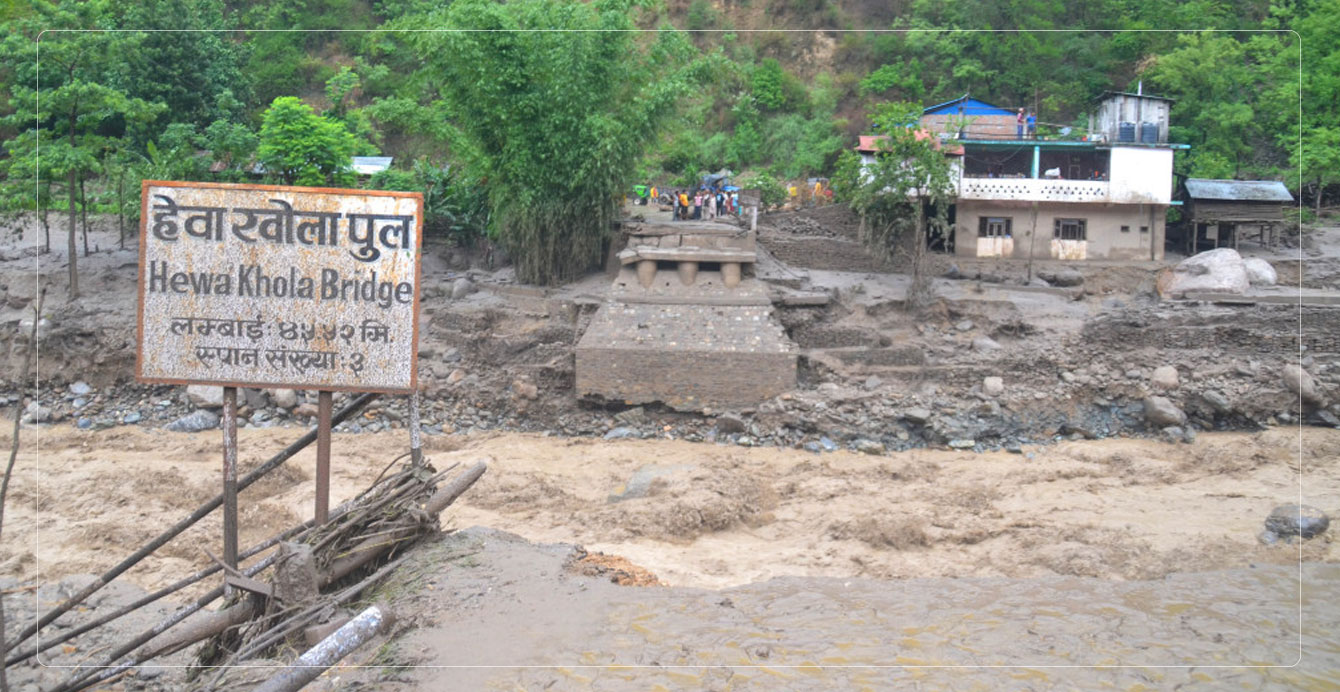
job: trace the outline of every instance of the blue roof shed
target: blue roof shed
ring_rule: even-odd
[[[968,116],[1003,115],[1014,115],[1014,112],[970,97],[966,94],[956,99],[928,107],[924,109],[923,115],[935,115],[939,114],[952,115],[958,115],[960,103],[963,107],[963,115]]]

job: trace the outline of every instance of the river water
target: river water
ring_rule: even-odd
[[[602,580],[574,580],[543,569],[548,579],[535,580],[536,555],[491,557],[505,541],[489,540],[489,548],[472,555],[469,569],[452,573],[458,599],[442,628],[417,632],[405,644],[431,666],[495,666],[487,669],[419,668],[416,689],[683,690],[1226,690],[1340,690],[1340,565],[1262,566],[1203,573],[1175,574],[1156,581],[1115,581],[1075,577],[876,580],[786,577],[724,590],[617,587]],[[522,566],[532,577],[523,581],[511,566]]]

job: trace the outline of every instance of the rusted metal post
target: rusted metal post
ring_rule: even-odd
[[[237,498],[238,492],[237,469],[237,387],[223,387],[224,404],[222,421],[224,454],[223,465],[223,561],[230,567],[235,569],[238,565],[238,511]]]
[[[315,520],[316,525],[324,525],[328,520],[331,431],[331,419],[333,400],[332,391],[323,390],[318,393],[318,433],[317,446],[316,479]]]
[[[411,461],[413,466],[421,466],[423,462],[421,431],[420,403],[421,399],[420,392],[416,389],[410,396],[409,403],[411,454]]]

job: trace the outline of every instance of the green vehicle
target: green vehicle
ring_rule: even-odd
[[[634,194],[637,199],[636,203],[640,205],[647,205],[650,192],[650,187],[646,185],[634,185],[633,190]]]

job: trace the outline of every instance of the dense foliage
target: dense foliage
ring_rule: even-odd
[[[26,0],[0,10],[0,207],[59,212],[73,249],[77,223],[91,211],[124,211],[133,222],[139,179],[150,177],[232,181],[255,180],[253,164],[265,165],[269,182],[411,186],[441,201],[431,229],[465,243],[490,231],[511,249],[523,277],[544,283],[572,278],[597,256],[619,198],[634,183],[689,184],[722,167],[776,181],[835,175],[840,154],[870,129],[877,104],[889,101],[939,103],[967,93],[988,103],[1036,111],[1041,132],[1083,127],[1103,91],[1136,89],[1173,98],[1172,138],[1192,146],[1175,158],[1179,175],[1281,179],[1316,212],[1336,196],[1340,170],[1340,0],[1096,0],[915,0],[891,5],[847,0],[755,0],[740,3],[543,0],[431,2],[427,0],[187,0],[55,2]],[[396,157],[396,173],[355,182],[345,174],[348,156],[380,153]],[[408,33],[399,30],[452,27],[600,30],[592,33]],[[762,16],[769,26],[827,31],[751,31]],[[616,32],[677,27],[697,32]],[[277,117],[292,120],[281,137]],[[1062,31],[977,31],[1018,28]]]

